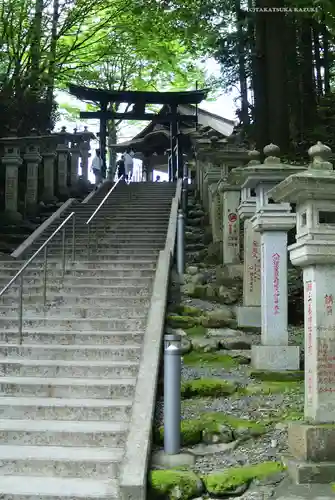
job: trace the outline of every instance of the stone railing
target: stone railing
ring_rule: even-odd
[[[4,213],[6,220],[20,221],[23,216],[36,213],[40,203],[48,204],[66,200],[71,196],[83,194],[88,191],[89,184],[88,179],[88,165],[90,141],[96,137],[85,127],[85,131],[79,132],[75,129],[72,133],[67,132],[64,126],[60,132],[39,135],[34,129],[28,137],[17,137],[12,132],[8,137],[0,138],[0,157],[1,163],[0,174],[1,204],[0,211]],[[82,172],[79,177],[79,165]]]

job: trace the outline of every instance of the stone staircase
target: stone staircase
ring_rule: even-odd
[[[15,283],[0,299],[0,493],[2,499],[108,498],[120,499],[118,477],[128,434],[140,360],[158,254],[165,246],[172,197],[175,193],[175,185],[166,183],[119,184],[97,216],[98,247],[93,237],[91,255],[87,258],[87,220],[111,186],[108,182],[87,204],[76,205],[76,259],[72,263],[68,252],[65,276],[62,278],[61,259],[62,239],[58,236],[51,242],[48,254],[47,308],[43,308],[43,254],[34,260],[25,272],[23,330],[21,340],[18,331],[18,308],[19,284]],[[25,261],[0,261],[0,286],[4,287]],[[30,250],[31,255],[49,235],[45,234]],[[49,234],[60,224],[58,219],[48,230]],[[66,239],[71,244],[71,226]]]

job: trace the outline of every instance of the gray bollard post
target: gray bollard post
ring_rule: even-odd
[[[171,455],[180,453],[181,434],[180,430],[181,426],[181,348],[181,335],[165,335],[164,340],[164,453]]]
[[[182,190],[181,197],[182,205],[182,209],[184,214],[187,214],[188,196],[187,188],[183,187]]]
[[[185,252],[184,243],[185,238],[184,231],[184,216],[183,212],[180,208],[178,211],[177,222],[177,271],[180,277],[182,277],[184,273],[185,262],[184,253]]]

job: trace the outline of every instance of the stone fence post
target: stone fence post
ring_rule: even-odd
[[[58,201],[55,195],[55,167],[56,149],[58,140],[57,136],[50,132],[49,135],[42,136],[42,140],[41,153],[43,160],[43,191],[41,199],[44,203],[53,203]]]
[[[240,219],[244,224],[243,267],[244,265],[243,276],[243,305],[237,308],[237,316],[238,326],[243,327],[261,327],[261,254],[260,233],[254,230],[251,218],[255,215],[256,209],[256,194],[254,190],[249,188],[243,188],[241,191],[241,201],[238,208],[238,212]],[[249,151],[249,157],[253,159],[247,165],[252,166],[260,165],[259,158],[261,154],[257,151]]]
[[[5,154],[1,160],[5,168],[5,207],[6,217],[14,222],[18,222],[22,219],[22,215],[18,212],[18,180],[19,168],[23,162],[20,154],[20,150],[18,144],[19,139],[14,137],[3,138]]]
[[[26,148],[26,152],[24,155],[24,160],[26,161],[27,169],[26,183],[25,204],[27,213],[32,213],[36,212],[38,201],[38,194],[39,166],[42,160],[40,153],[40,149],[37,142],[39,138],[36,133],[33,129],[31,135],[31,139],[32,140],[28,139],[28,144]]]
[[[68,134],[66,131],[66,127],[62,127],[61,132],[57,134],[59,139],[56,150],[58,155],[58,159],[57,163],[58,173],[57,177],[58,179],[58,191],[59,195],[63,197],[69,195],[68,182],[68,163],[69,147],[68,145],[69,141]]]
[[[77,129],[75,128],[72,135],[71,141],[71,145],[70,150],[71,156],[70,179],[71,189],[75,189],[77,187],[79,175],[78,168],[79,170],[79,159],[81,154],[80,149],[80,134],[77,133]]]
[[[303,269],[304,291],[305,325],[305,422],[290,423],[288,431],[290,457],[285,458],[289,472],[297,483],[326,483],[335,481],[335,311],[334,303],[335,291],[335,173],[332,165],[328,160],[332,150],[319,142],[308,150],[311,160],[308,170],[289,177],[271,190],[270,195],[278,202],[296,202],[297,222],[296,243],[289,247],[291,263]]]
[[[81,157],[81,176],[86,184],[87,182],[88,184],[88,162],[90,155],[89,150],[90,152],[90,141],[96,139],[96,137],[92,132],[88,131],[87,125],[86,127],[85,125],[84,130],[84,131],[80,133],[81,135],[80,149]]]

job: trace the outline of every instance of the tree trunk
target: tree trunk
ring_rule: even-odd
[[[315,124],[316,116],[316,101],[314,77],[313,55],[312,44],[312,37],[311,20],[308,18],[303,18],[300,22],[301,31],[300,32],[300,54],[301,76],[302,113],[303,125],[303,131],[311,130]]]
[[[53,0],[53,12],[51,32],[51,37],[49,57],[48,71],[47,94],[47,104],[49,112],[51,116],[53,105],[53,98],[55,78],[55,72],[56,56],[58,37],[58,33],[59,7],[59,0]]]
[[[301,123],[301,102],[299,78],[299,67],[297,53],[297,25],[296,18],[292,15],[287,18],[286,25],[286,32],[285,45],[287,48],[287,74],[288,90],[289,112],[289,128],[291,141],[294,148],[296,148],[302,137]]]
[[[239,73],[239,77],[241,97],[241,109],[240,118],[243,126],[248,126],[250,122],[249,115],[248,91],[247,82],[245,59],[245,51],[246,47],[245,40],[245,36],[243,28],[243,16],[241,16],[240,0],[235,0],[235,5],[236,21],[238,36],[238,55]]]
[[[331,92],[330,83],[330,78],[329,57],[329,34],[326,26],[324,22],[323,23],[322,31],[323,47],[323,55],[324,77],[324,90],[325,94],[329,94]]]
[[[320,97],[323,93],[323,86],[321,68],[320,45],[320,27],[318,22],[314,20],[313,25],[313,31],[314,53],[315,65],[316,75],[317,93]]]
[[[266,66],[265,51],[266,41],[265,14],[262,12],[257,12],[255,18],[255,26],[256,30],[255,43],[255,48],[254,65],[255,71],[253,75],[254,100],[255,102],[254,110],[255,122],[255,137],[257,149],[261,151],[268,142],[269,144],[268,125],[267,100],[266,94],[267,90],[266,81]],[[256,0],[256,7],[263,7],[263,0]]]
[[[30,48],[31,69],[30,74],[30,86],[33,91],[38,92],[41,86],[40,77],[41,42],[42,30],[43,1],[44,0],[35,0],[35,10],[34,17],[32,25],[32,34]]]
[[[280,147],[282,153],[288,152],[289,148],[289,135],[287,81],[287,75],[285,41],[284,36],[286,28],[284,12],[266,12],[264,15],[265,19],[266,76],[266,85],[267,107],[268,112],[267,121],[267,125],[270,141]],[[284,0],[262,0],[263,7],[284,8]]]

